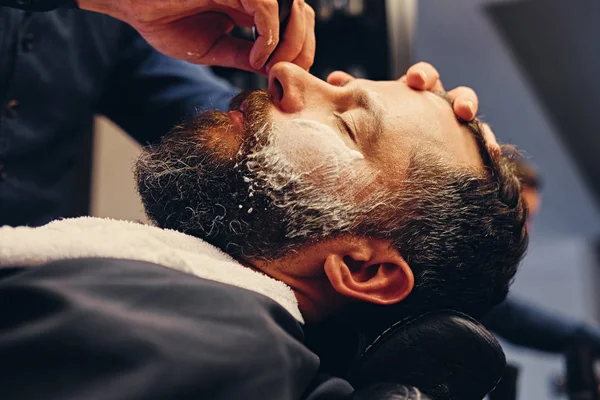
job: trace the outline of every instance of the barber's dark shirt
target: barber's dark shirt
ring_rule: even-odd
[[[59,9],[49,12],[35,13],[0,6],[0,225],[41,225],[53,219],[87,214],[93,121],[94,114],[103,114],[116,123],[142,144],[155,141],[168,132],[171,127],[199,110],[213,108],[225,109],[237,90],[224,81],[216,78],[208,68],[169,58],[155,51],[128,25],[104,15],[72,9]],[[9,2],[0,0],[1,5]]]

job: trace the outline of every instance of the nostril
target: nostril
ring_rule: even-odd
[[[268,88],[269,94],[273,103],[278,110],[284,113],[297,113],[303,109],[304,103],[304,93],[307,89],[315,86],[310,79],[310,75],[299,67],[289,63],[285,63],[281,62],[274,65],[269,74],[269,81]]]
[[[274,86],[273,96],[275,97],[274,101],[279,102],[283,99],[284,92],[283,87],[279,79],[275,78],[273,81],[273,88]]]

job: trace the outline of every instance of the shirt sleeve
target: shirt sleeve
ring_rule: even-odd
[[[585,324],[549,311],[511,296],[502,303],[494,308],[482,319],[482,323],[489,329],[499,336],[513,344],[540,351],[555,353],[563,352],[576,343],[587,344],[597,351],[600,351],[600,329],[596,326]]]
[[[122,43],[119,58],[98,104],[98,111],[116,123],[141,144],[156,142],[176,125],[200,112],[212,109],[227,110],[230,100],[240,91],[225,80],[216,76],[210,68],[171,58],[159,52],[152,47],[134,30],[128,26],[123,26]]]
[[[0,399],[91,400],[175,399],[248,400],[336,400],[351,396],[352,388],[346,383],[330,384],[324,397],[311,397],[316,391],[311,383],[317,375],[319,359],[302,344],[300,325],[287,311],[266,297],[231,286],[201,279],[152,264],[125,260],[96,259],[54,262],[40,267],[0,270],[0,303],[3,309],[0,325],[0,372],[2,379]]]
[[[28,11],[49,11],[53,10],[57,8],[77,8],[77,4],[75,0],[0,0],[0,6],[3,6],[20,9]]]

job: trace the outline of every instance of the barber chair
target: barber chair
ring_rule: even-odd
[[[339,340],[351,337],[348,333],[351,327],[335,323],[309,328],[307,332],[307,342],[321,358],[324,370],[329,373],[347,379],[359,392],[382,382],[409,385],[417,388],[430,398],[438,400],[481,400],[498,384],[505,370],[506,364],[505,357],[501,347],[494,337],[478,322],[464,314],[453,311],[436,311],[398,322],[374,339],[360,333],[355,334],[353,339]],[[373,398],[382,399],[400,398],[383,396]]]

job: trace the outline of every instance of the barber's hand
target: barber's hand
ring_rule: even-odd
[[[443,92],[445,91],[438,72],[431,64],[424,62],[420,62],[410,67],[405,75],[400,78],[400,81],[405,83],[412,88],[416,90],[423,90],[435,92]],[[450,97],[454,100],[454,110],[456,115],[460,118],[466,121],[470,121],[474,119],[477,113],[478,107],[478,98],[475,92],[470,88],[461,86],[447,92]]]
[[[314,60],[315,46],[315,14],[312,8],[302,0],[295,0],[290,15],[284,39],[280,44],[279,29],[278,4],[276,0],[88,0],[79,0],[79,8],[107,14],[124,21],[131,25],[156,49],[167,55],[195,63],[216,66],[232,67],[265,74],[267,68],[280,61],[292,62],[305,69],[309,69]],[[235,25],[249,27],[255,25],[260,36],[253,42],[232,37],[230,33]],[[266,62],[272,56],[268,66]]]
[[[400,78],[400,82],[405,82],[408,86],[416,90],[425,90],[435,92],[443,92],[444,88],[437,70],[431,64],[424,62],[420,62],[410,67],[405,75]],[[472,121],[476,116],[478,109],[478,98],[476,93],[471,88],[462,86],[446,92],[453,100],[453,108],[456,116],[465,121]],[[482,123],[482,129],[488,148],[491,153],[499,154],[501,150],[496,138],[490,127],[487,123]]]

